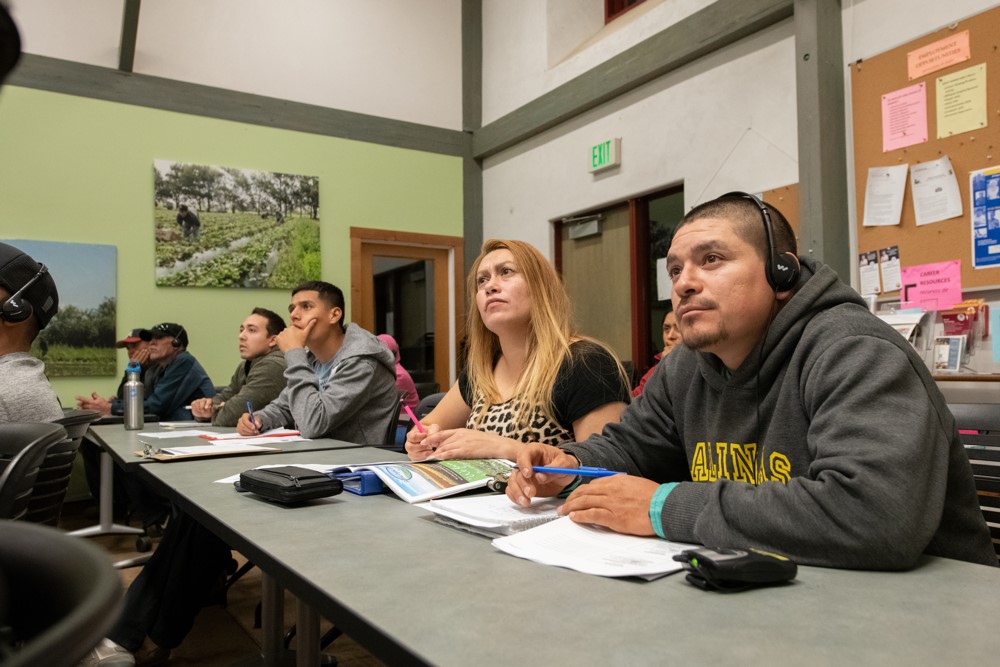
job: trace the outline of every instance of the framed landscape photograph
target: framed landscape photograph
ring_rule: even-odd
[[[319,177],[265,172],[235,168],[154,160],[154,187],[155,281],[158,286],[278,288],[289,289],[306,280],[319,280],[321,275],[320,246]]]
[[[59,297],[59,311],[34,341],[30,353],[43,360],[47,377],[116,376],[116,299],[117,247],[110,245],[87,244],[26,240],[3,240],[45,265],[55,282]]]

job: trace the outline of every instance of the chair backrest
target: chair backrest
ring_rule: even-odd
[[[990,532],[995,551],[1000,562],[1000,405],[992,404],[949,404],[949,408],[955,416],[960,439],[964,445],[972,467],[974,482],[981,510]],[[976,431],[980,433],[961,433],[961,431]]]
[[[437,382],[429,381],[427,382],[415,382],[415,388],[417,392],[418,399],[421,399],[432,394],[440,392],[440,386]]]
[[[405,392],[400,392],[394,408],[392,418],[389,422],[387,430],[381,446],[393,449],[396,449],[396,437],[399,418],[402,408]]]
[[[77,664],[110,629],[117,619],[122,598],[121,580],[105,552],[88,541],[68,535],[50,527],[15,521],[0,521],[0,588],[5,588],[8,618],[0,618],[0,626],[7,625],[11,631],[0,635],[0,657],[11,648],[11,654],[2,660],[4,667],[26,667],[30,665],[69,667]]]
[[[52,423],[9,423],[0,425],[0,466],[4,466],[0,475],[0,519],[18,519],[24,516],[40,466],[49,448],[53,445],[66,439],[66,431],[61,425]]]
[[[421,419],[432,411],[446,394],[446,392],[439,392],[426,396],[420,400],[417,407],[414,412],[418,419]]]
[[[961,430],[976,430],[982,432],[1000,432],[1000,404],[950,403],[948,407],[956,419],[957,428]]]
[[[63,426],[67,433],[67,439],[50,447],[40,467],[28,505],[24,519],[36,523],[42,523],[53,526],[58,525],[64,500],[68,489],[75,459],[83,437],[91,424],[101,418],[101,413],[93,410],[72,410],[68,409],[64,411],[64,417],[54,422]]]

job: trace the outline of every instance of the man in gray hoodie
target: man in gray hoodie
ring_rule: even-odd
[[[374,335],[355,324],[344,325],[344,299],[342,291],[332,284],[320,281],[309,281],[293,289],[289,313],[291,325],[277,336],[278,347],[285,354],[287,386],[272,403],[254,414],[254,420],[245,412],[236,427],[241,434],[252,435],[264,430],[281,427],[295,427],[306,438],[330,437],[366,445],[382,445],[399,398],[395,383],[395,363],[393,355]]]
[[[552,496],[574,481],[572,476],[532,473],[531,465],[596,466],[627,472],[577,487],[560,511],[576,521],[604,525],[616,531],[722,547],[755,548],[782,553],[804,564],[834,567],[895,570],[913,567],[923,553],[996,566],[989,534],[976,499],[970,464],[958,438],[955,421],[926,366],[905,339],[867,310],[865,302],[828,267],[796,256],[794,234],[779,211],[744,193],[733,193],[694,208],[678,226],[667,257],[673,305],[684,344],[662,362],[620,421],[589,440],[560,449],[538,445],[524,448],[507,494],[522,505],[533,495]]]

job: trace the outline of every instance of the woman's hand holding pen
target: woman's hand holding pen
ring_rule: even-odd
[[[425,439],[425,444],[433,449],[433,457],[441,459],[498,458],[513,459],[520,447],[520,442],[491,433],[463,428],[438,431]]]
[[[405,448],[410,459],[414,461],[419,461],[433,457],[436,446],[433,440],[427,441],[428,437],[440,431],[440,426],[436,424],[432,424],[422,427],[418,423],[407,433],[405,445]]]
[[[556,447],[537,443],[530,443],[520,447],[516,460],[518,468],[511,473],[506,491],[508,498],[518,505],[528,506],[532,497],[549,497],[557,495],[574,480],[574,475],[568,475],[536,472],[532,471],[532,466],[544,466],[566,468],[577,468],[581,465],[576,458]]]
[[[262,425],[260,417],[245,412],[240,418],[237,424],[237,432],[240,434],[245,436],[258,435]]]

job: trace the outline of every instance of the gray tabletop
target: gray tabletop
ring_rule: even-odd
[[[202,424],[181,429],[165,429],[152,422],[139,430],[126,430],[123,425],[105,425],[91,426],[90,431],[104,450],[110,453],[117,465],[130,469],[143,464],[157,462],[151,459],[136,455],[137,451],[143,451],[144,441],[155,447],[178,447],[209,444],[209,441],[196,437],[183,437],[166,439],[158,438],[145,438],[140,434],[152,432],[171,432],[194,429],[222,433],[234,433],[234,428],[213,427],[207,424]],[[284,452],[348,449],[362,447],[354,443],[326,438],[305,441],[276,443],[261,442],[262,446],[278,447]],[[189,462],[200,459],[178,459],[175,463]]]
[[[368,448],[201,461],[182,466],[144,466],[142,472],[172,490],[181,505],[308,603],[388,663],[460,665],[512,662],[523,664],[732,664],[738,660],[756,664],[969,664],[994,661],[1000,653],[1000,635],[994,628],[1000,604],[1000,569],[929,557],[907,573],[866,572],[802,567],[794,584],[727,595],[700,591],[676,575],[652,582],[603,578],[536,564],[495,551],[487,539],[434,523],[429,513],[389,496],[361,497],[345,494],[291,509],[271,504],[211,481],[259,465],[278,463],[360,463],[394,458],[385,451]]]

